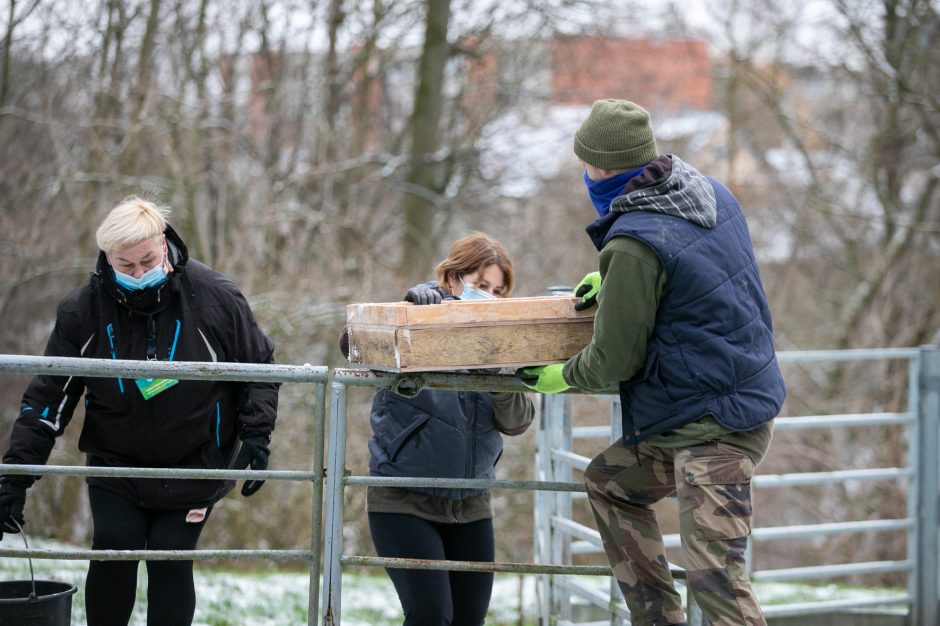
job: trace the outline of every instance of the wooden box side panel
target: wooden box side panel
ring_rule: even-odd
[[[406,319],[404,325],[411,327],[478,325],[483,324],[508,324],[540,320],[553,321],[572,320],[593,318],[593,311],[574,311],[574,305],[577,300],[574,296],[541,296],[543,297],[510,298],[491,300],[459,301],[445,301],[439,306],[415,306],[408,304],[402,313]]]
[[[577,312],[573,309],[577,298],[571,296],[544,296],[535,297],[469,301],[444,301],[441,305],[419,306],[407,302],[387,303],[364,303],[347,305],[347,325],[411,327],[475,325],[524,322],[538,320],[572,320],[589,319],[593,317],[593,310]]]
[[[439,328],[404,329],[399,336],[399,371],[424,371],[504,367],[517,367],[562,362],[575,355],[592,340],[593,327],[592,318],[579,322],[554,322],[468,327],[458,330]]]
[[[385,325],[397,327],[407,325],[407,308],[416,306],[410,303],[398,302],[400,303],[368,303],[350,304],[346,306],[348,325],[366,325],[370,326]]]
[[[400,371],[401,363],[398,336],[399,330],[390,326],[375,326],[349,325],[348,329],[349,337],[349,351],[348,360],[352,363],[374,366],[378,369],[386,369],[394,371]]]
[[[430,371],[535,365],[564,361],[577,353],[590,342],[593,330],[593,310],[578,312],[574,310],[575,298],[568,295],[476,301],[450,301],[434,306],[418,306],[405,302],[389,303],[353,304],[347,306],[347,327],[349,332],[350,362],[387,371]]]

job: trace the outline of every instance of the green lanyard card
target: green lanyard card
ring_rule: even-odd
[[[149,378],[145,379],[136,379],[135,382],[139,389],[145,400],[147,400],[171,387],[180,381],[177,379],[166,379],[160,378],[156,379]]]

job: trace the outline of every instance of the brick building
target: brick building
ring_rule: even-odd
[[[697,39],[633,38],[616,38],[583,36],[558,36],[550,41],[551,80],[550,101],[554,104],[588,104],[600,98],[615,97],[640,101],[648,108],[665,113],[678,113],[692,111],[705,111],[711,109],[711,66],[706,42]]]
[[[496,116],[534,104],[553,106],[583,106],[601,98],[625,98],[639,102],[657,116],[711,111],[712,71],[707,44],[703,40],[653,37],[615,38],[598,35],[559,35],[547,40],[490,40],[480,43],[473,53],[449,63],[446,93],[457,97],[461,121],[459,132],[471,138]],[[414,87],[414,62],[419,50],[411,48],[378,52],[367,67],[358,67],[345,88],[348,106],[343,114],[345,126],[355,128],[357,149],[379,147],[409,113]],[[275,54],[251,56],[249,67],[249,133],[261,144],[271,128],[272,98],[300,102],[290,68],[295,62]],[[294,137],[280,137],[278,141],[290,144]],[[355,48],[350,53],[353,57],[361,51]],[[315,98],[307,104],[319,105]]]

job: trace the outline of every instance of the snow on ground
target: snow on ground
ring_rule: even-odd
[[[196,563],[197,606],[194,626],[281,626],[307,623],[307,613],[309,578],[306,573],[238,572],[215,569]],[[365,573],[355,570],[344,570],[341,606],[343,626],[392,626],[401,623],[401,608],[389,579],[380,572]],[[497,574],[487,624],[504,626],[519,624],[521,583],[521,611],[528,625],[533,623],[536,601],[534,576]],[[835,584],[804,585],[791,583],[757,583],[754,589],[764,606],[790,603],[855,598],[869,598],[877,594],[898,594],[898,589],[853,588]],[[76,585],[79,591],[73,597],[72,626],[85,626],[83,591],[87,561],[35,559],[33,565],[37,579],[67,582]],[[4,557],[0,561],[0,584],[4,581],[30,579],[27,560]],[[146,626],[146,568],[139,566],[138,599],[130,626]],[[23,549],[21,536],[6,534],[0,544],[1,549]],[[54,549],[69,550],[77,547],[34,539],[30,545],[35,549]],[[609,589],[609,579],[601,577],[587,578],[603,590]]]
[[[306,573],[238,572],[212,569],[207,565],[197,563],[195,575],[197,594],[197,604],[194,626],[281,626],[307,623],[309,577]],[[362,573],[347,569],[344,573],[341,606],[343,626],[389,626],[401,623],[401,609],[391,581],[382,572]],[[79,626],[86,624],[83,592],[87,561],[34,559],[33,564],[36,579],[71,583],[79,589],[72,597],[72,625]],[[519,613],[519,576],[497,575],[487,624],[517,624]],[[0,558],[0,581],[29,580],[29,565],[25,559]],[[138,567],[138,596],[130,626],[146,626],[146,567]],[[524,613],[529,617],[534,609],[534,577],[525,578],[523,590]],[[35,539],[29,542],[33,549],[73,550],[76,546]],[[24,549],[21,536],[4,534],[0,549]]]

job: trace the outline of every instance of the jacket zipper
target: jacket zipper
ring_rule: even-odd
[[[466,478],[475,478],[475,456],[476,430],[475,426],[477,418],[477,406],[475,394],[466,393],[465,399],[473,401],[468,402],[468,412],[470,417],[468,437],[469,449],[469,465]]]

